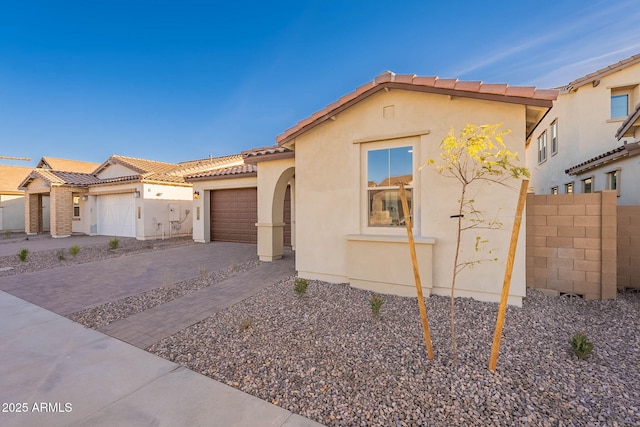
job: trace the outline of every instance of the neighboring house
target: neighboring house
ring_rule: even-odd
[[[296,268],[300,277],[335,282],[347,282],[356,287],[403,295],[415,295],[414,279],[403,220],[405,216],[399,201],[398,180],[407,185],[424,293],[449,294],[455,244],[455,223],[449,216],[457,211],[458,182],[440,176],[430,167],[419,169],[429,158],[438,158],[440,142],[452,128],[459,132],[466,124],[502,123],[504,128],[513,131],[504,138],[508,148],[523,155],[527,137],[550,108],[558,92],[532,88],[403,75],[386,72],[306,119],[276,138],[277,146],[243,152],[245,166],[187,177],[199,194],[194,221],[194,238],[199,241],[212,240],[216,193],[225,189],[257,188],[257,252],[261,260],[270,261],[282,257],[286,233],[286,193],[290,188],[291,242],[296,250]],[[484,232],[501,263],[483,263],[460,274],[456,295],[496,301],[500,296],[510,234],[508,229]],[[517,201],[517,190],[496,185],[483,189],[477,198],[477,207],[495,212],[497,207],[506,229],[512,225]],[[520,305],[525,292],[525,254],[522,248],[516,256],[509,302]],[[520,233],[520,247],[524,248],[524,225]],[[473,252],[473,243],[464,246],[465,251]],[[242,212],[241,204],[235,203],[235,213]]]
[[[9,231],[24,231],[24,191],[19,189],[20,184],[32,169],[27,167],[0,165],[0,231],[6,232]]]
[[[251,162],[251,158],[257,155],[283,159],[293,158],[293,152],[282,148],[266,147],[245,152],[238,156],[238,164],[228,166],[223,168],[186,175],[185,180],[193,184],[194,194],[194,224],[193,237],[196,242],[223,241],[242,243],[258,243],[258,229],[255,225],[258,221],[258,191],[257,166]],[[292,190],[288,186],[284,196],[282,216],[284,237],[283,245],[295,248],[292,221]]]
[[[26,233],[36,233],[44,231],[45,220],[41,207],[44,199],[49,198],[51,206],[49,220],[52,237],[67,237],[73,233],[133,237],[142,240],[187,235],[192,234],[192,206],[193,194],[192,185],[184,181],[183,175],[209,169],[213,169],[236,161],[241,156],[205,159],[174,164],[114,155],[100,165],[95,166],[91,172],[71,172],[52,169],[34,169],[21,185],[26,190]]]
[[[639,54],[575,80],[562,88],[554,106],[535,129],[527,146],[527,166],[532,172],[531,186],[536,194],[552,194],[585,193],[604,190],[617,190],[619,205],[640,205],[640,190],[636,184],[640,175],[639,158],[632,157],[639,152],[632,139],[638,139],[637,124],[624,122],[633,113],[633,107],[640,102],[640,58]],[[622,133],[617,132],[625,123],[629,124]]]

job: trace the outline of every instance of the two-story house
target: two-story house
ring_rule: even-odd
[[[560,93],[552,108],[529,136],[526,157],[527,166],[532,174],[531,186],[536,194],[586,193],[603,190],[618,190],[618,205],[640,205],[640,190],[635,184],[638,178],[640,158],[635,127],[630,126],[622,133],[618,132],[640,101],[640,53],[575,80],[560,89]]]

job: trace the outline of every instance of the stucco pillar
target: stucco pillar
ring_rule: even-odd
[[[258,255],[260,260],[269,262],[282,258],[284,250],[284,220],[283,215],[285,194],[287,186],[294,176],[295,159],[291,158],[283,159],[262,162],[258,163],[258,221],[256,225],[258,234]]]

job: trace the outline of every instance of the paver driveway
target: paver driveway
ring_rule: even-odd
[[[175,282],[198,276],[199,267],[203,266],[209,271],[218,270],[234,264],[257,259],[256,246],[251,244],[213,242],[204,244],[197,243],[187,246],[141,253],[98,261],[10,276],[0,277],[0,289],[20,298],[59,314],[65,315],[133,295],[162,286],[169,280]]]

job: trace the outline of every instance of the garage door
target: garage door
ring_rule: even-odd
[[[103,195],[97,197],[97,231],[99,235],[130,237],[135,237],[135,200],[132,194],[115,194],[113,195]]]
[[[257,229],[255,225],[257,222],[257,188],[245,188],[243,189],[217,190],[211,192],[211,241],[218,241],[248,243],[257,243]]]

